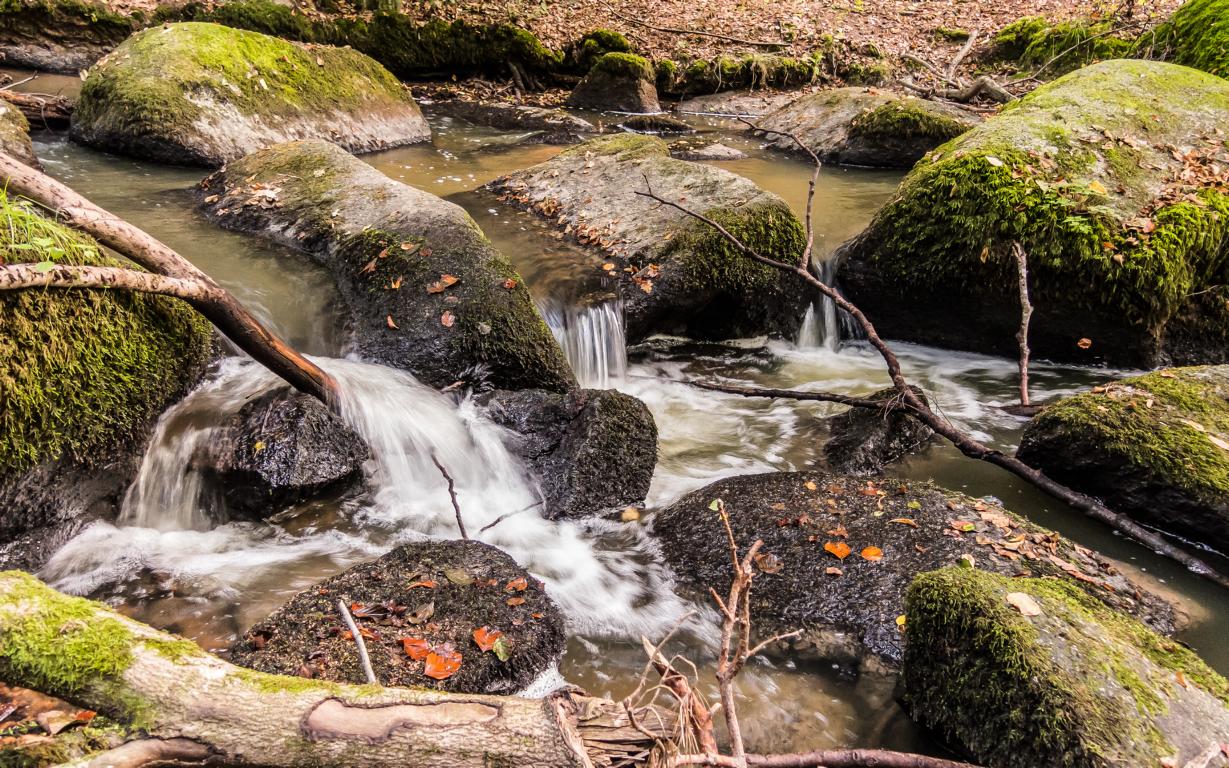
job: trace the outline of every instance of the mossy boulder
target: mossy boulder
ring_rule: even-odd
[[[348,634],[337,606],[340,600],[347,604],[362,630],[376,677],[383,686],[429,688],[455,692],[512,694],[524,688],[558,661],[565,647],[564,618],[542,584],[496,547],[473,541],[428,541],[405,545],[369,563],[355,566],[296,595],[282,607],[250,629],[231,651],[233,663],[263,672],[358,684],[365,682],[354,640]],[[441,680],[427,675],[430,649],[442,657],[459,654],[457,671]],[[501,632],[499,646],[484,651],[477,639],[495,641],[495,636],[475,638],[475,631]]]
[[[578,71],[588,73],[598,59],[609,53],[633,53],[633,48],[627,39],[622,33],[612,30],[599,28],[586,33],[568,50],[567,59]]]
[[[1173,62],[1202,70],[1229,79],[1229,0],[1188,0],[1176,10],[1170,20],[1157,31],[1157,38],[1167,49]]]
[[[900,410],[881,410],[850,407],[847,411],[825,419],[829,437],[823,447],[825,462],[830,471],[853,475],[873,475],[882,471],[884,467],[925,448],[934,433],[931,428]],[[897,389],[888,388],[866,396],[870,400],[890,402],[897,400]],[[913,390],[924,402],[928,402],[924,393],[916,385]]]
[[[909,168],[929,151],[969,130],[982,121],[979,116],[955,105],[903,96],[875,89],[848,87],[825,91],[800,98],[764,117],[757,125],[767,130],[794,134],[825,163]],[[802,151],[791,138],[775,134],[762,134],[772,148],[792,152]]]
[[[444,387],[462,379],[472,384],[484,379],[496,387],[511,389],[532,388],[565,391],[576,383],[560,347],[536,309],[520,277],[462,208],[430,194],[392,180],[334,144],[322,141],[302,141],[273,146],[231,163],[201,183],[204,211],[228,228],[260,234],[305,252],[330,270],[348,309],[356,351],[365,359],[407,370],[431,386]]]
[[[1139,45],[1135,37],[1118,33],[1118,21],[1112,17],[1104,19],[1075,18],[1053,23],[1040,16],[1030,16],[1019,19],[1000,30],[993,39],[988,56],[991,60],[1008,61],[1024,72],[1037,72],[1041,78],[1050,79],[1097,61],[1130,57]]]
[[[74,73],[89,66],[129,36],[139,23],[139,18],[122,14],[110,9],[106,3],[89,0],[4,0],[0,5],[0,60],[9,65],[62,73]]]
[[[534,390],[495,393],[485,401],[489,418],[508,429],[509,448],[524,460],[537,477],[544,504],[542,512],[546,518],[580,517],[643,502],[648,491],[657,461],[657,428],[649,408],[637,398],[612,390],[577,389],[563,394]]]
[[[24,115],[15,107],[0,99],[0,152],[3,152],[32,167],[41,168],[34,151],[29,131],[30,127]]]
[[[505,202],[534,211],[579,242],[599,251],[602,262],[613,264],[623,298],[627,340],[634,343],[654,333],[679,333],[697,338],[716,339],[767,334],[792,337],[800,325],[810,295],[801,279],[755,262],[738,253],[714,228],[636,193],[651,189],[668,200],[684,200],[688,206],[720,223],[760,253],[794,263],[803,251],[805,236],[801,223],[782,199],[738,175],[709,166],[673,159],[665,142],[655,137],[625,134],[594,139],[571,148],[544,163],[493,181],[487,186]]]
[[[629,53],[609,53],[600,57],[568,97],[567,106],[595,110],[640,113],[654,113],[660,111],[655,82],[655,73],[651,64],[645,58]]]
[[[906,597],[906,651],[902,675],[903,702],[913,718],[988,768],[1135,768],[1139,766],[1225,765],[1219,746],[1229,738],[1229,683],[1183,645],[1112,609],[1069,582],[1051,578],[1017,579],[976,569],[947,568],[916,577]]]
[[[722,499],[737,543],[744,549],[759,538],[764,544],[751,600],[752,616],[762,636],[802,630],[802,635],[776,651],[851,666],[877,659],[891,666],[901,663],[905,644],[897,619],[903,613],[906,588],[917,574],[966,561],[986,570],[1013,577],[1053,575],[1071,583],[1109,605],[1142,618],[1165,633],[1174,630],[1173,606],[1143,589],[1090,550],[1032,524],[989,499],[975,499],[931,484],[813,472],[780,472],[724,479],[694,492],[656,514],[652,525],[665,557],[688,591],[700,597],[711,587],[727,584],[732,576],[727,534],[712,501]]]
[[[222,426],[206,448],[201,469],[218,491],[226,517],[267,519],[296,504],[343,491],[361,481],[363,464],[371,454],[362,438],[316,398],[281,387],[269,391],[244,404],[229,422]]]
[[[119,291],[35,289],[0,293],[0,509],[0,564],[33,569],[87,517],[114,517],[127,485],[134,478],[145,443],[159,415],[197,383],[212,352],[212,335],[208,324],[180,300]],[[76,264],[122,266],[91,240],[44,217],[33,205],[0,194],[0,261],[8,263],[51,261]]]
[[[1028,426],[1018,452],[1019,458],[1061,482],[1106,501],[1109,506],[1140,521],[1229,553],[1229,365],[1164,370],[1107,384],[1047,406]]]
[[[1229,292],[1229,197],[1215,171],[1229,164],[1229,150],[1218,133],[1229,118],[1229,81],[1188,68],[1153,61],[1115,60],[1083,68],[1040,88],[920,161],[865,231],[840,249],[839,279],[848,297],[862,308],[886,337],[1015,356],[1020,316],[1017,269],[1012,243],[1020,242],[1028,257],[1033,313],[1029,340],[1035,355],[1065,361],[1150,366],[1172,362],[1218,362],[1229,359]]]
[[[135,34],[90,70],[72,116],[71,137],[93,147],[169,163],[217,166],[274,143],[311,138],[331,139],[353,152],[369,151],[429,140],[430,130],[408,91],[376,61],[351,49],[324,47],[307,48],[284,40],[210,23],[190,22],[149,29]]]

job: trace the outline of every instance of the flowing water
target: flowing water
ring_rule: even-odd
[[[298,506],[268,523],[225,521],[193,463],[223,418],[276,382],[261,367],[235,359],[226,360],[210,380],[162,419],[119,521],[93,526],[60,551],[41,574],[62,589],[109,599],[126,612],[220,650],[300,589],[404,541],[457,535],[455,519],[443,479],[429,459],[435,453],[457,476],[459,499],[471,533],[504,515],[511,515],[479,537],[505,550],[540,577],[568,616],[573,637],[559,671],[565,678],[598,694],[620,697],[633,689],[643,664],[639,635],[659,636],[692,606],[674,596],[669,576],[641,525],[605,521],[549,522],[536,515],[534,483],[471,402],[439,395],[403,373],[346,358],[346,336],[328,276],[298,255],[249,237],[221,231],[193,213],[191,190],[203,172],[159,166],[96,153],[44,132],[35,147],[49,173],[172,245],[217,279],[342,382],[344,416],[373,448],[364,490]],[[659,460],[647,503],[653,509],[722,476],[810,467],[817,462],[822,417],[838,410],[830,406],[747,399],[689,388],[682,380],[702,376],[732,383],[867,393],[889,385],[878,356],[860,343],[837,344],[838,317],[832,305],[812,306],[796,343],[745,340],[719,345],[656,338],[627,357],[616,294],[595,255],[562,241],[533,216],[504,207],[477,189],[498,174],[548,159],[558,148],[518,144],[518,136],[434,119],[435,141],[364,158],[390,176],[451,199],[466,208],[517,267],[585,386],[616,387],[648,403],[660,431]],[[933,750],[893,702],[891,676],[866,674],[854,679],[828,667],[756,660],[741,679],[747,737],[756,750],[816,749],[845,744]],[[975,495],[994,495],[1019,512],[1103,553],[1181,602],[1193,621],[1182,637],[1222,671],[1229,671],[1229,600],[1213,587],[1051,500],[993,467],[962,458],[952,448],[939,444],[892,470],[904,478],[928,478]],[[1024,424],[1000,408],[1015,401],[1015,362],[900,343],[897,348],[906,372],[952,420],[994,446],[1013,450]],[[831,168],[822,172],[815,202],[818,274],[829,276],[824,260],[840,242],[858,232],[895,189],[899,173]],[[720,164],[776,192],[801,211],[810,170],[804,163],[765,151],[719,121],[692,119],[716,139],[749,152],[746,160]],[[1034,398],[1043,401],[1105,380],[1121,372],[1040,364],[1032,372]],[[678,645],[706,671],[712,616],[703,612],[684,630]],[[41,77],[26,90],[75,89],[71,79]]]

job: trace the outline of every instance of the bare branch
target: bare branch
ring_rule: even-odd
[[[361,667],[369,684],[380,685],[374,672],[363,636],[344,600],[339,600],[338,605],[341,615],[357,646],[359,654]]]
[[[94,755],[72,764],[68,768],[142,768],[153,765],[172,765],[203,764],[211,755],[211,750],[206,746],[189,738],[144,738],[127,742],[115,748]]]
[[[821,391],[808,391],[738,386],[701,381],[685,381],[690,386],[701,389],[748,397],[778,398],[807,401],[831,402],[856,407],[879,410],[901,408],[898,397],[887,400],[875,400]]]
[[[462,513],[455,488],[455,484],[452,477],[433,452],[431,456],[432,461],[443,476],[447,482],[448,491],[458,526],[462,540],[469,540],[464,523]],[[502,517],[491,524],[493,525],[503,519]]]
[[[1019,282],[1019,293],[1021,308],[1021,325],[1016,337],[1019,348],[1019,384],[1021,405],[1026,407],[1030,405],[1029,390],[1029,365],[1030,351],[1028,341],[1030,320],[1033,309],[1029,296],[1027,255],[1019,241],[1013,241],[1012,246],[1013,253],[1017,267]]]
[[[35,264],[21,263],[0,266],[0,290],[14,290],[38,288],[81,289],[89,288],[133,291],[170,296],[189,301],[209,300],[212,287],[197,280],[168,277],[126,268],[110,267],[80,266],[59,264],[45,268]]]
[[[973,30],[969,35],[965,43],[953,58],[949,64],[945,72],[945,79],[950,80],[957,79],[956,72],[962,62],[973,48],[980,33],[980,30]]]

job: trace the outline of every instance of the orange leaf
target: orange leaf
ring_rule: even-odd
[[[521,605],[525,603],[525,598],[521,597],[512,597],[507,599],[506,604],[513,607]]]
[[[910,518],[896,518],[889,521],[891,523],[906,525],[917,528],[918,526],[917,522]]]
[[[76,720],[79,722],[87,723],[93,720],[97,715],[97,713],[91,710],[81,710],[76,715]]]
[[[517,280],[510,278],[503,280],[503,287],[510,290],[516,287],[517,283]]]
[[[824,550],[832,554],[836,557],[841,560],[845,559],[852,551],[850,547],[845,542],[827,542],[823,546]]]
[[[1087,350],[1092,346],[1092,340],[1086,337],[1078,340],[1077,345],[1080,349]]]
[[[426,658],[430,652],[430,646],[424,638],[402,638],[403,648],[406,654],[414,661],[420,661]]]
[[[420,587],[431,589],[437,588],[438,584],[435,580],[424,580],[412,583],[408,585],[408,589],[412,589]]]
[[[428,247],[422,247],[420,253],[425,258],[429,258],[432,254],[432,249]]]
[[[494,648],[496,641],[504,635],[501,631],[491,629],[488,627],[484,626],[473,631],[473,638],[476,645],[484,652],[490,651]]]
[[[377,265],[377,259],[372,259],[359,271],[362,273],[371,273],[376,271]]]
[[[873,562],[882,559],[883,553],[880,548],[873,546],[868,546],[861,550],[860,554],[865,559]]]
[[[456,318],[453,312],[449,311],[445,311],[441,316],[440,321],[443,326],[449,328],[453,326]]]
[[[401,287],[403,280],[403,276],[398,276],[395,280],[391,281],[389,287],[392,290],[397,290]]]
[[[506,591],[525,591],[528,585],[527,581],[525,577],[520,577],[509,581],[506,585]]]
[[[462,662],[462,657],[461,653],[453,649],[449,644],[434,649],[427,655],[424,670],[425,675],[437,680],[444,680],[451,676],[460,669]]]
[[[450,274],[442,274],[439,282],[445,287],[450,287],[460,281],[457,276]]]

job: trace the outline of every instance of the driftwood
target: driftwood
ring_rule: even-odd
[[[918,419],[951,443],[966,456],[988,462],[1004,469],[1084,514],[1109,526],[1158,553],[1180,563],[1193,572],[1229,590],[1229,577],[1217,571],[1200,558],[1172,544],[1159,534],[1114,511],[1096,499],[1068,488],[1013,456],[1009,456],[978,441],[935,412],[913,389],[903,374],[899,361],[891,347],[880,337],[872,322],[858,307],[813,274],[810,268],[810,242],[798,262],[788,263],[764,255],[750,248],[718,222],[678,202],[658,196],[650,187],[636,194],[674,208],[714,229],[739,253],[754,261],[797,276],[817,290],[854,319],[864,332],[867,340],[883,360],[898,397],[895,407]],[[743,395],[808,399],[809,393],[793,393],[781,390],[753,393],[711,384],[707,388]],[[795,134],[764,129],[753,125],[752,129],[789,138],[809,153],[818,165],[818,160]],[[808,197],[814,197],[813,180]],[[808,226],[808,241],[812,235]]]
[[[107,268],[57,267],[42,273],[32,265],[0,265],[0,287],[11,289],[32,287],[132,289],[174,296],[189,303],[244,352],[299,390],[333,406],[336,402],[337,385],[334,379],[279,338],[209,276],[166,245],[131,224],[101,208],[55,180],[0,151],[0,187],[34,201],[60,217],[67,224],[90,235],[148,271]]]
[[[1012,242],[1012,249],[1017,266],[1019,291],[1021,309],[1021,325],[1016,337],[1019,349],[1019,376],[1020,406],[1030,407],[1029,386],[1029,372],[1030,350],[1028,341],[1030,321],[1033,309],[1029,296],[1027,254],[1019,242]]]
[[[68,128],[74,103],[66,97],[47,94],[24,93],[0,88],[0,98],[17,108],[35,128]]]

